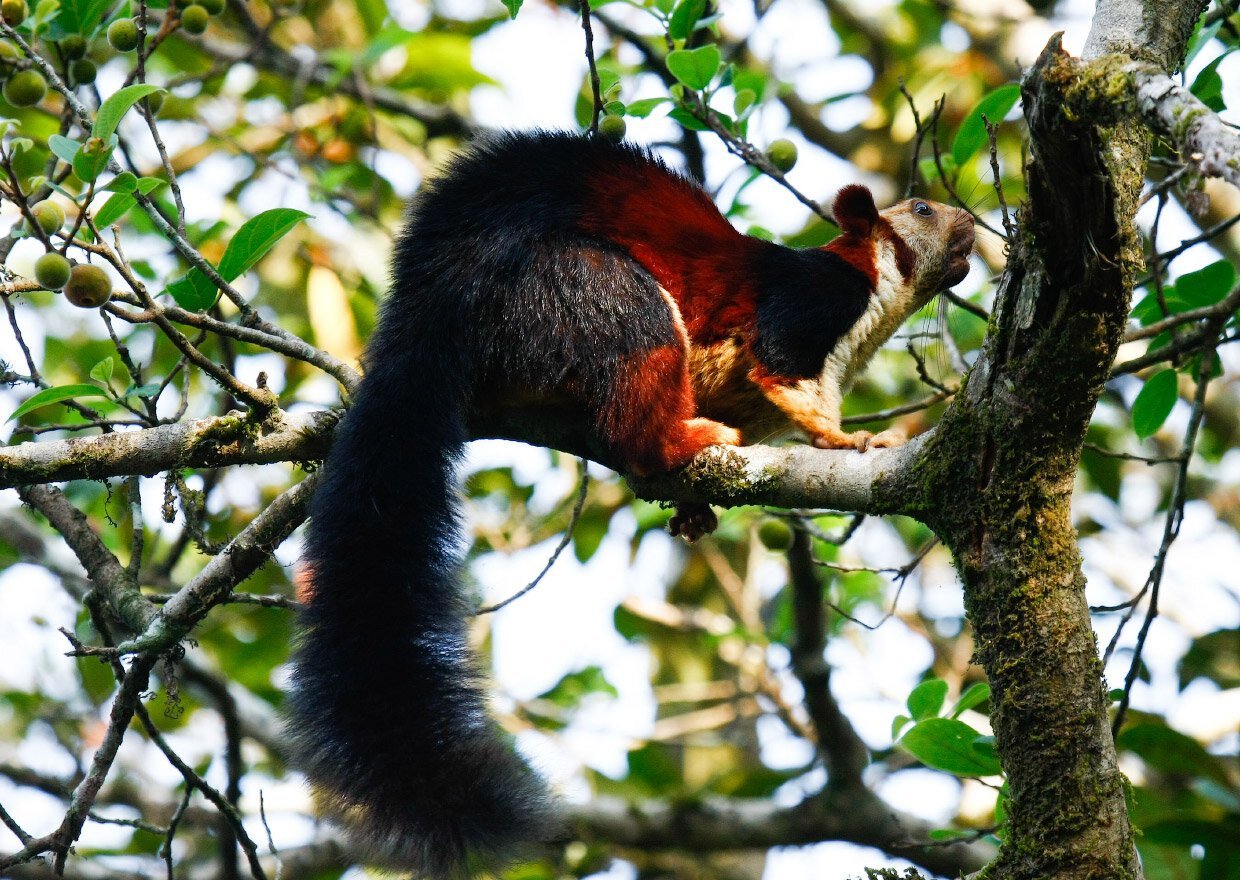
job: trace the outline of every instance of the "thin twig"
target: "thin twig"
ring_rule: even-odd
[[[1209,240],[1226,231],[1240,222],[1240,212],[1230,218],[1202,231],[1199,235],[1183,240],[1181,244],[1170,250],[1158,254],[1158,259],[1164,264],[1168,263],[1192,247]],[[1144,279],[1139,283],[1147,283],[1149,279]]]
[[[899,568],[875,568],[846,566],[824,560],[814,559],[815,565],[844,573],[865,572],[891,574],[898,587],[889,608],[876,623],[869,624],[851,615],[835,604],[828,601],[828,606],[848,620],[872,631],[879,628],[895,616],[899,600],[907,580],[933,548],[939,544],[938,537],[932,539],[922,546],[908,563]]]
[[[928,128],[936,125],[943,105],[941,101],[935,103],[930,122],[924,126],[914,99],[912,95],[907,88],[903,77],[899,77],[898,86],[910,109],[915,123],[915,134],[913,150],[911,155],[908,179],[905,187],[904,198],[911,198],[915,191],[917,183],[920,178],[920,154]]]
[[[538,575],[527,585],[506,599],[498,603],[478,609],[477,615],[489,614],[499,610],[525,595],[538,585],[554,564],[562,552],[572,540],[573,534],[585,504],[589,481],[586,459],[580,459],[581,474],[575,504],[571,514],[570,521],[559,543]]]
[[[590,9],[589,0],[578,0],[582,28],[584,32],[585,54],[588,64],[593,103],[589,135],[597,135],[600,118],[603,112],[603,104],[600,79],[596,64],[593,41],[593,32],[590,19]]]
[[[953,396],[958,389],[947,387],[943,388],[917,401],[869,413],[846,416],[841,419],[841,425],[861,424],[869,422],[886,420],[900,416],[922,411]]]
[[[1123,725],[1130,702],[1132,689],[1140,669],[1145,642],[1153,622],[1158,616],[1160,591],[1169,549],[1178,536],[1183,519],[1191,457],[1204,415],[1206,393],[1211,379],[1215,356],[1215,349],[1211,348],[1202,353],[1191,411],[1166,517],[1162,540],[1146,582],[1136,599],[1148,595],[1149,599],[1145,615],[1134,646],[1132,659],[1124,681],[1123,689],[1112,724],[1112,734],[1116,736]],[[1139,603],[1135,600],[1128,612],[1120,621],[1104,655],[1104,665],[1111,655],[1124,628]]]
[[[952,290],[943,291],[940,295],[961,309],[979,318],[985,322],[989,322],[990,317],[990,313],[980,306],[970,302],[961,297]]]
[[[1006,241],[1014,241],[1015,230],[1003,190],[1001,173],[998,158],[997,133],[1000,124],[990,122],[984,113],[980,115],[985,126],[989,142],[989,154],[994,186],[998,202],[1001,212]]]
[[[158,854],[163,858],[165,863],[167,880],[175,880],[172,846],[176,833],[192,799],[194,788],[186,784],[184,794],[169,822],[164,839]]]
[[[1123,460],[1138,461],[1150,465],[1181,462],[1183,459],[1182,455],[1160,457],[1144,456],[1136,454],[1111,450],[1094,443],[1086,442],[1083,447],[1102,455]]]
[[[0,820],[19,840],[24,846],[28,846],[34,839],[31,835],[24,831],[20,826],[0,803]]]

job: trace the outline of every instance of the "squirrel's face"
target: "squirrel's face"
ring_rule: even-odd
[[[968,273],[968,259],[973,247],[975,234],[972,216],[965,210],[925,199],[908,199],[878,213],[890,224],[893,233],[911,250],[914,264],[912,281],[920,294],[927,298],[960,282]]]

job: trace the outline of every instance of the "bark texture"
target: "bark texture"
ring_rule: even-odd
[[[1134,220],[1151,138],[1134,115],[1118,113],[1132,87],[1122,68],[1135,57],[1172,67],[1181,54],[1202,3],[1099,3],[1091,60],[1073,59],[1053,40],[1022,84],[1023,107],[1030,131],[1029,197],[998,295],[987,342],[963,392],[949,409],[918,463],[928,504],[918,514],[949,545],[957,562],[978,644],[977,655],[992,685],[992,721],[1010,789],[1008,837],[999,857],[982,876],[1009,878],[1140,878],[1112,737],[1070,505],[1081,442],[1122,338],[1134,280],[1143,259]]]

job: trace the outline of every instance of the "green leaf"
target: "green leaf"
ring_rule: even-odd
[[[30,29],[30,33],[37,36],[42,34],[52,20],[60,12],[60,0],[39,0],[34,9],[33,15],[29,17],[24,24]]]
[[[127,392],[126,396],[135,396],[141,398],[151,398],[156,396],[159,392],[161,387],[159,383],[149,383],[143,385],[134,387]]]
[[[108,356],[94,365],[89,372],[90,377],[104,385],[108,383],[112,377],[114,370],[114,360],[112,356]]]
[[[195,267],[186,275],[169,284],[164,290],[182,307],[191,311],[202,311],[213,305],[220,293],[207,276]]]
[[[674,50],[667,55],[666,61],[669,71],[682,83],[688,87],[698,91],[706,89],[720,68],[722,61],[720,50],[714,45],[708,45],[692,50]]]
[[[638,118],[645,118],[649,116],[651,112],[659,106],[666,103],[671,99],[664,97],[653,98],[639,99],[631,102],[626,105],[625,110],[626,115]]]
[[[1190,87],[1190,91],[1207,106],[1216,112],[1222,112],[1227,108],[1223,92],[1223,81],[1217,70],[1220,63],[1234,50],[1230,50],[1221,54],[1210,62],[1198,75]]]
[[[75,175],[84,182],[89,182],[93,181],[105,170],[113,152],[114,146],[101,139],[92,137],[77,152],[73,157],[72,166]]]
[[[737,91],[734,100],[734,110],[738,117],[744,119],[756,104],[757,94],[751,89],[742,89]]]
[[[668,26],[668,35],[675,40],[685,40],[693,31],[698,20],[705,10],[707,0],[680,0],[672,14]]]
[[[983,116],[993,124],[1000,123],[1020,98],[1019,84],[1011,83],[999,87],[982,98],[962,122],[952,143],[951,155],[957,166],[963,165],[977,153],[989,140]]]
[[[707,125],[699,120],[688,111],[683,108],[678,107],[669,112],[669,117],[686,129],[694,131],[706,131],[710,130]]]
[[[67,163],[72,164],[77,153],[83,145],[79,142],[59,134],[49,136],[48,143],[49,148],[53,154]]]
[[[116,192],[106,200],[94,216],[95,225],[101,229],[108,227],[120,220],[125,214],[137,204],[136,198],[128,193]]]
[[[274,245],[296,225],[311,215],[296,209],[277,208],[265,211],[246,221],[229,242],[219,264],[219,272],[225,280],[231,282],[245,272],[267,253]]]
[[[1172,369],[1164,369],[1147,380],[1132,405],[1132,419],[1134,430],[1139,438],[1144,439],[1153,435],[1163,424],[1173,408],[1178,396],[1178,384],[1176,371]]]
[[[509,13],[511,19],[515,19],[522,5],[523,0],[503,0],[503,4]]]
[[[137,189],[141,194],[146,195],[161,186],[166,182],[161,179],[152,177],[140,177],[137,182]]]
[[[413,35],[409,31],[397,25],[389,25],[376,34],[362,52],[353,58],[346,55],[346,62],[356,61],[357,65],[364,69],[368,67],[389,51],[407,41]]]
[[[984,682],[975,682],[961,696],[949,714],[950,718],[957,718],[965,711],[973,708],[987,701],[990,696],[990,686]]]
[[[1226,770],[1218,759],[1206,751],[1197,741],[1186,735],[1163,725],[1146,723],[1130,727],[1121,732],[1116,744],[1121,749],[1133,752],[1152,767],[1165,772],[1187,776],[1196,776],[1215,780],[1224,785],[1230,785]]]
[[[619,695],[614,685],[610,683],[599,666],[589,666],[583,669],[567,674],[552,688],[539,695],[538,699],[548,701],[564,709],[573,709],[580,705],[585,698],[592,694],[600,693],[614,697]]]
[[[1183,67],[1187,68],[1195,58],[1198,53],[1216,37],[1223,23],[1222,18],[1207,26],[1203,26],[1205,18],[1203,15],[1198,21],[1188,45],[1185,56]]]
[[[99,189],[106,191],[125,193],[131,193],[137,188],[137,178],[132,172],[124,171],[115,176],[104,186]]]
[[[60,10],[56,22],[66,33],[78,34],[88,38],[100,22],[104,12],[110,4],[110,0],[60,0]]]
[[[231,238],[219,263],[218,272],[225,281],[231,282],[250,268],[298,223],[312,215],[295,209],[278,208],[265,211],[246,221]],[[192,268],[186,275],[168,285],[165,291],[180,305],[188,310],[202,310],[208,308],[215,302],[219,292],[212,281],[200,269]]]
[[[1132,308],[1132,317],[1144,326],[1148,326],[1166,317],[1163,313],[1162,304],[1159,303],[1156,291],[1152,291]],[[1179,297],[1174,286],[1166,285],[1163,291],[1163,301],[1166,306],[1168,315],[1173,315],[1189,310],[1192,306]]]
[[[1204,677],[1218,685],[1222,689],[1240,688],[1240,651],[1235,650],[1240,643],[1240,629],[1232,628],[1218,630],[1196,637],[1180,661],[1178,673],[1181,690],[1198,677]]]
[[[916,724],[905,733],[898,744],[927,766],[965,777],[998,775],[1002,772],[999,762],[982,748],[975,747],[974,743],[982,737],[972,727],[956,719],[940,718],[930,718]]]
[[[124,114],[139,100],[153,93],[163,91],[161,87],[145,83],[139,83],[121,89],[107,98],[99,108],[92,130],[92,136],[107,140],[114,134]]]
[[[1178,296],[1192,307],[1201,307],[1213,305],[1219,302],[1232,290],[1236,283],[1236,270],[1228,260],[1219,260],[1198,270],[1180,276],[1176,281],[1176,291]]]
[[[73,193],[53,181],[49,181],[41,176],[27,180],[28,190],[33,191],[45,185],[65,197],[72,203],[78,205],[79,194]]]
[[[75,384],[45,389],[37,393],[25,401],[10,415],[9,420],[15,420],[38,408],[72,399],[83,397],[107,397],[106,392],[97,385],[89,384]]]
[[[897,716],[893,719],[891,733],[892,739],[895,740],[899,737],[900,731],[914,719],[902,714]]]
[[[907,705],[914,720],[920,721],[937,715],[942,707],[947,694],[948,686],[946,681],[939,679],[929,679],[919,684],[909,695],[907,699]]]
[[[598,70],[600,94],[605,102],[611,100],[619,93],[621,86],[621,76],[617,71],[601,66]]]

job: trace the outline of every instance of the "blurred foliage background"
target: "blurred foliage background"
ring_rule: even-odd
[[[220,416],[272,393],[294,415],[340,405],[340,364],[355,364],[387,284],[387,257],[407,199],[450,153],[491,126],[590,126],[594,107],[577,8],[548,2],[205,2],[199,5],[99,0],[5,0],[0,205],[6,325],[0,334],[6,443],[37,443]],[[571,548],[531,594],[475,624],[480,652],[494,660],[500,718],[586,819],[597,796],[685,804],[716,796],[789,806],[824,787],[827,763],[854,735],[868,747],[863,780],[895,810],[922,820],[940,843],[959,837],[980,854],[1003,835],[1002,779],[987,743],[986,694],[949,558],[920,524],[821,511],[730,510],[713,538],[685,547],[663,534],[670,511],[634,499],[617,476],[592,465],[583,508],[573,517],[580,465],[562,454],[488,441],[476,445],[465,467],[471,584],[480,605],[503,600],[535,577],[571,523]],[[1014,83],[1055,29],[1083,41],[1089,3],[1015,0],[614,0],[593,7],[593,34],[607,137],[628,134],[707,186],[740,229],[803,247],[823,243],[834,229],[780,184],[781,168],[800,195],[824,204],[842,183],[864,180],[884,203],[910,192],[968,205],[985,225],[973,271],[951,302],[940,298],[890,343],[845,403],[855,425],[929,429],[980,345],[1003,251],[1003,201],[1020,205],[1023,132]],[[1198,364],[1172,355],[1115,376],[1097,411],[1078,481],[1076,509],[1109,684],[1132,698],[1119,742],[1148,878],[1240,878],[1240,791],[1235,758],[1240,722],[1240,358],[1225,344],[1207,394],[1183,509],[1171,497]],[[293,609],[296,535],[193,631],[180,663],[158,666],[146,702],[154,729],[130,729],[66,869],[66,877],[244,876],[235,825],[161,753],[166,746],[229,802],[265,860],[278,853],[284,878],[355,875],[281,756],[278,721]],[[69,658],[62,626],[88,645],[114,638],[92,613],[88,581],[54,530],[9,492],[0,495],[0,788],[9,852],[57,826],[104,733],[117,681],[97,658]],[[293,461],[64,484],[63,492],[150,597],[172,595],[315,462]],[[1143,215],[1150,275],[1136,297],[1125,363],[1175,344],[1182,329],[1141,329],[1225,299],[1236,286],[1240,193],[1168,172],[1156,159]],[[795,850],[680,855],[619,846],[586,820],[572,842],[511,876],[724,877],[842,876],[866,866],[904,866],[894,839],[885,853],[836,842]],[[1215,0],[1199,27],[1185,81],[1217,111],[1237,102],[1237,4]],[[104,309],[80,307],[36,281],[35,261],[48,251],[105,268],[114,297]],[[796,652],[827,659],[845,733],[814,730]],[[1135,651],[1165,518],[1183,513],[1148,636]],[[818,641],[798,623],[795,577],[822,584],[826,625]],[[330,357],[293,357],[273,327]],[[232,281],[236,296],[219,296],[200,259]],[[39,861],[7,868],[15,876],[44,876]],[[43,218],[34,207],[50,201],[65,216]]]

